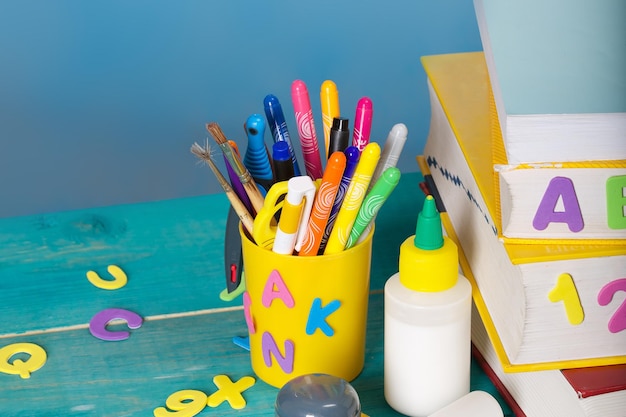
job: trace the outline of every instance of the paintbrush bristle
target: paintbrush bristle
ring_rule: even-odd
[[[214,174],[222,187],[227,193],[231,190],[231,186],[225,178],[221,173],[215,164],[212,158],[212,151],[208,143],[208,138],[204,147],[198,144],[199,143],[194,143],[191,148],[191,152],[199,158],[203,162],[207,164]]]
[[[211,147],[210,148],[208,140],[207,138],[204,146],[199,145],[197,142],[192,145],[190,149],[192,153],[198,157],[201,161],[206,162],[209,160],[211,160],[213,155]]]
[[[212,136],[217,143],[221,145],[228,142],[228,141],[220,126],[215,122],[211,122],[206,125],[206,128]]]

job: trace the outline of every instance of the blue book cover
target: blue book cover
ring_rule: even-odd
[[[477,13],[481,2],[487,33],[481,28],[481,35],[484,49],[487,36],[501,93],[508,115],[523,114],[600,113],[626,112],[626,0],[476,0]]]
[[[493,93],[492,112],[496,110],[509,164],[622,159],[626,158],[626,60],[626,0],[473,0]]]

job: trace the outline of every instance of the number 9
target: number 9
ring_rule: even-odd
[[[196,390],[182,390],[174,393],[169,396],[166,401],[167,408],[175,411],[170,411],[164,407],[155,408],[153,413],[154,417],[191,417],[195,416],[203,410],[207,403],[207,396],[204,392]]]

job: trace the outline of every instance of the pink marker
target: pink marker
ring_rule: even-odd
[[[352,145],[356,147],[361,151],[363,150],[365,146],[369,143],[370,137],[373,113],[373,105],[371,99],[367,97],[363,97],[357,102],[356,111]]]
[[[292,84],[291,89],[291,93],[297,127],[303,153],[307,175],[313,180],[317,180],[323,176],[322,164],[317,139],[310,101],[308,91],[304,82],[300,80],[295,80]]]

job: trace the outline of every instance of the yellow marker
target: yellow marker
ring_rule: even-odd
[[[557,283],[547,296],[552,303],[562,301],[564,306],[568,320],[571,325],[578,325],[582,323],[584,319],[584,313],[577,290],[571,275],[565,272],[558,277]]]
[[[334,118],[340,117],[340,109],[338,91],[335,83],[331,80],[327,80],[322,83],[320,91],[321,110],[322,114],[323,129],[325,148],[325,153],[327,159],[328,157],[330,132]]]
[[[324,254],[338,253],[344,250],[354,223],[362,202],[365,197],[371,179],[380,157],[381,150],[379,145],[375,142],[370,142],[363,150],[358,164],[338,214],[332,231],[329,237],[327,245],[325,249]]]

